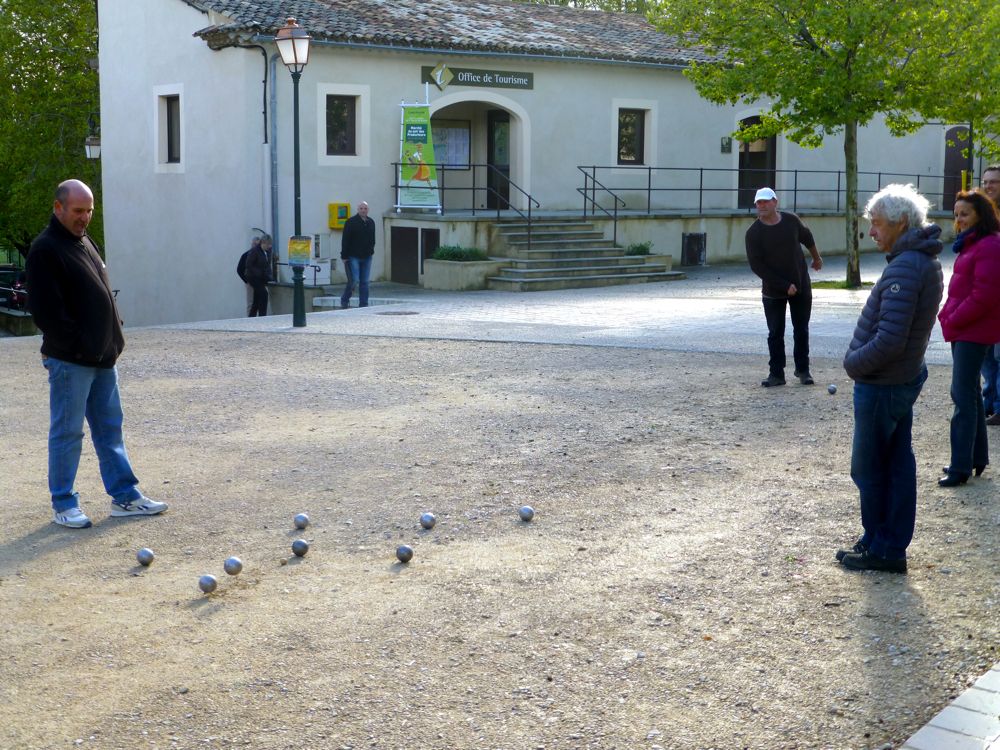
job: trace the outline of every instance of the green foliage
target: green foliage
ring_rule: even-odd
[[[639,243],[632,243],[625,248],[625,255],[636,256],[644,256],[650,254],[653,246],[652,240]]]
[[[443,245],[438,247],[434,254],[433,259],[437,260],[458,261],[480,261],[487,260],[487,255],[481,249],[456,246]]]
[[[848,280],[857,270],[857,232],[850,226],[857,214],[857,129],[882,114],[894,135],[908,134],[929,121],[975,122],[979,135],[999,127],[989,116],[1000,109],[1000,87],[995,86],[1000,70],[995,42],[1000,14],[993,0],[969,0],[963,4],[938,0],[722,0],[654,0],[650,17],[664,31],[699,46],[717,58],[692,65],[686,73],[703,97],[718,104],[747,104],[762,107],[760,124],[733,135],[745,141],[782,133],[805,147],[819,147],[825,135],[844,132],[847,180]]]
[[[89,231],[99,244],[103,244],[99,163],[86,160],[83,144],[90,131],[88,119],[99,117],[99,88],[96,68],[97,48],[97,20],[95,0],[0,0],[0,243],[25,251],[33,238],[45,225],[51,212],[56,185],[67,178],[78,178],[89,184],[95,193],[96,211]]]

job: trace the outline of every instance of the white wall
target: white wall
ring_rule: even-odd
[[[245,292],[234,271],[239,256],[249,245],[252,226],[267,228],[269,212],[264,210],[262,92],[264,58],[258,50],[213,51],[191,34],[209,23],[206,16],[177,0],[102,0],[100,12],[103,194],[108,268],[113,284],[121,290],[117,299],[127,326],[240,316],[245,313]],[[157,170],[156,131],[156,91],[181,87],[183,164]]]

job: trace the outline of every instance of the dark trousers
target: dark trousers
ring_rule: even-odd
[[[793,356],[796,372],[807,372],[809,368],[809,341],[808,326],[811,314],[811,295],[797,294],[786,299],[763,297],[763,304],[768,330],[769,374],[783,377],[786,360],[784,336],[785,330],[785,317],[786,305],[790,312],[793,329]]]
[[[988,345],[957,341],[952,343],[953,367],[951,390],[954,409],[950,427],[951,458],[950,467],[956,473],[971,474],[974,466],[986,466],[989,462],[989,455],[985,412],[980,383],[980,372]]]
[[[927,371],[924,367],[922,373],[910,383],[895,385],[880,385],[856,383],[854,387],[854,408],[855,424],[851,462],[851,477],[859,489],[861,517],[864,531],[861,542],[877,556],[890,559],[904,559],[914,531],[917,494],[915,457],[912,450],[913,406],[927,377]]]
[[[249,312],[249,317],[262,316],[267,316],[268,298],[268,293],[266,283],[252,283],[253,296]]]

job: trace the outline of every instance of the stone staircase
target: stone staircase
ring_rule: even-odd
[[[532,291],[592,287],[683,279],[685,274],[671,270],[673,260],[671,255],[627,256],[622,247],[616,247],[589,221],[578,219],[547,219],[532,221],[530,251],[528,245],[527,223],[520,221],[501,221],[492,226],[489,257],[506,259],[510,264],[501,268],[498,275],[487,278],[488,289],[508,291]]]

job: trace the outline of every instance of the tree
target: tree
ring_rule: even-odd
[[[89,231],[100,244],[102,239],[99,163],[88,161],[82,144],[97,122],[99,107],[99,89],[97,69],[97,14],[95,0],[0,0],[0,246],[12,246],[24,253],[35,235],[44,227],[51,212],[55,186],[69,177],[81,178],[93,188],[97,208]]]
[[[821,145],[824,135],[843,133],[846,180],[846,209],[847,284],[860,286],[857,184],[857,132],[881,113],[894,136],[904,135],[935,119],[977,123],[981,134],[997,130],[990,114],[998,111],[997,77],[995,45],[998,13],[991,0],[970,0],[964,3],[936,0],[653,0],[649,18],[664,31],[701,46],[718,61],[692,64],[685,72],[704,98],[719,104],[764,103],[760,124],[735,133],[739,139],[752,140],[781,133],[806,148]]]

